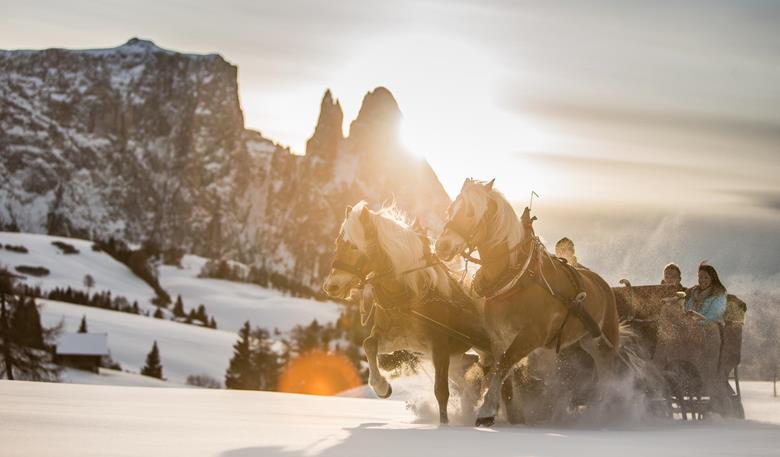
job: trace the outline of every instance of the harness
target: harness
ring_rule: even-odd
[[[354,265],[334,259],[331,267],[355,275],[358,279],[358,288],[362,289],[371,285],[374,299],[370,309],[366,312],[364,305],[365,300],[361,300],[361,324],[366,327],[372,316],[376,306],[391,315],[403,318],[414,318],[439,331],[470,346],[487,351],[490,351],[490,344],[486,337],[468,335],[414,309],[410,307],[411,293],[405,286],[398,292],[394,292],[388,287],[387,279],[394,277],[395,273],[392,268],[382,272],[372,271],[366,271],[369,264],[369,256],[361,253]],[[454,301],[442,296],[434,286],[427,291],[420,302],[428,304],[439,303],[449,306],[460,312],[464,311],[468,297],[464,294],[461,300]],[[420,266],[401,271],[396,275],[400,277],[443,264],[427,247],[422,258],[423,262]],[[460,289],[452,277],[448,275],[448,280],[453,283],[455,292]],[[420,240],[424,247],[428,245],[424,234],[420,234]],[[369,238],[375,232],[367,230]],[[375,254],[383,253],[375,247]]]
[[[491,284],[478,271],[472,284],[472,290],[479,296],[485,297],[487,307],[492,300],[505,300],[521,292],[533,283],[538,283],[553,297],[565,306],[567,313],[556,331],[544,345],[548,346],[555,340],[556,352],[560,351],[563,331],[571,316],[578,319],[594,339],[602,335],[601,328],[584,307],[587,296],[583,286],[581,274],[563,259],[548,254],[538,236],[533,233],[532,223],[536,218],[530,218],[527,207],[522,219],[531,234],[527,248],[523,249],[523,242],[507,250],[511,265]],[[573,297],[565,297],[551,286],[544,275],[542,266],[545,255],[554,267],[561,266],[567,277],[577,292]],[[487,212],[471,231],[460,231],[451,224],[445,226],[466,240],[466,250],[461,254],[467,262],[475,260],[470,255],[476,247],[473,239],[482,223],[489,217]],[[525,260],[513,264],[513,259],[515,255],[525,256]],[[485,259],[475,263],[484,264]]]

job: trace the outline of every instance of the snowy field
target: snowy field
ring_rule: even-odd
[[[236,332],[247,319],[255,326],[263,327],[271,331],[275,328],[286,331],[299,324],[308,325],[313,319],[317,319],[320,323],[335,322],[340,315],[341,306],[333,302],[325,302],[284,296],[279,291],[268,289],[252,284],[197,277],[207,259],[197,256],[187,255],[182,258],[182,268],[164,265],[159,268],[161,286],[175,299],[176,295],[181,295],[186,308],[196,307],[200,304],[204,304],[209,315],[215,315],[219,328]]]
[[[217,380],[222,381],[232,353],[232,347],[238,336],[233,332],[203,328],[198,326],[181,324],[175,322],[96,308],[47,300],[38,300],[43,326],[53,326],[64,320],[66,332],[76,332],[82,316],[86,315],[90,333],[108,333],[108,345],[112,358],[121,364],[123,369],[138,373],[143,366],[154,341],[158,341],[164,377],[176,383],[184,384],[188,375],[206,374]],[[118,378],[103,378],[107,381],[113,380],[122,381]]]
[[[19,253],[3,248],[0,252],[0,264],[17,274],[16,267],[20,265],[41,266],[50,270],[50,274],[42,277],[25,275],[23,282],[31,286],[40,286],[42,290],[48,291],[57,287],[86,291],[83,278],[89,273],[96,281],[91,293],[110,290],[113,296],[123,296],[131,302],[137,301],[141,310],[154,310],[151,300],[155,295],[153,289],[130,271],[127,267],[104,252],[92,251],[92,241],[35,234],[23,233],[0,232],[0,244],[21,245],[28,249],[29,253]],[[59,248],[53,245],[51,241],[62,241],[75,247],[80,253],[64,255]]]
[[[247,319],[255,326],[286,331],[299,324],[307,325],[315,318],[321,323],[336,322],[342,309],[337,303],[289,297],[276,290],[263,288],[258,285],[197,277],[207,259],[186,254],[182,260],[182,268],[164,265],[159,267],[159,282],[175,301],[177,295],[181,294],[186,310],[204,304],[209,315],[214,316],[220,329],[236,332]],[[131,302],[137,300],[141,309],[155,311],[151,301],[155,295],[153,290],[124,265],[103,252],[92,251],[92,242],[84,240],[26,233],[0,232],[0,244],[21,245],[28,249],[29,253],[17,253],[4,248],[0,250],[0,263],[19,275],[15,268],[20,265],[41,266],[50,270],[50,274],[42,277],[27,276],[22,281],[31,286],[40,286],[44,292],[58,287],[85,290],[83,283],[85,275],[90,274],[96,280],[92,292],[110,290],[113,296],[124,296]],[[79,250],[78,254],[63,255],[57,246],[52,245],[52,241],[61,241],[72,245]]]
[[[747,386],[773,415],[776,423],[749,421],[712,421],[700,423],[667,422],[650,425],[629,425],[611,428],[533,428],[500,426],[489,430],[455,426],[443,427],[419,422],[403,402],[256,392],[220,391],[197,389],[164,389],[0,381],[0,440],[3,456],[124,456],[157,455],[173,456],[272,457],[352,456],[391,457],[425,455],[502,457],[507,456],[601,456],[662,457],[683,456],[777,456],[780,449],[780,403],[771,398],[771,384],[763,383]]]

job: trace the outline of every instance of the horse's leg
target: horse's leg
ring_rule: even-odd
[[[379,370],[377,358],[378,352],[378,338],[375,334],[375,329],[372,329],[371,333],[363,342],[363,346],[369,366],[369,384],[377,395],[379,397],[383,399],[388,397],[392,394],[392,389],[389,383],[381,374]]]
[[[448,337],[441,335],[437,335],[433,340],[432,348],[434,369],[435,373],[434,386],[434,392],[438,403],[440,416],[440,424],[448,424],[448,418],[447,409],[449,397],[449,371],[450,359]]]
[[[479,386],[477,381],[467,379],[467,375],[470,368],[477,362],[476,357],[472,354],[456,354],[450,356],[450,377],[454,382],[459,390],[461,409],[462,413],[469,417],[473,415],[479,392],[478,393]]]
[[[535,332],[529,329],[522,329],[502,355],[492,374],[489,386],[482,405],[479,410],[476,426],[492,426],[498,411],[499,404],[501,397],[501,391],[502,385],[514,365],[525,357],[536,348],[542,345],[536,337]]]

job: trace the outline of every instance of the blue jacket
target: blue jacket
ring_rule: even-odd
[[[725,294],[721,293],[716,295],[711,296],[704,299],[702,308],[698,312],[704,316],[707,320],[714,321],[722,321],[727,302]],[[693,294],[690,294],[685,306],[686,310],[692,310],[694,305],[693,300]]]

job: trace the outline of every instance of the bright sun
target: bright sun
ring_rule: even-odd
[[[497,102],[501,78],[500,63],[489,51],[453,38],[420,34],[400,38],[375,39],[353,54],[353,60],[342,68],[333,89],[339,95],[347,118],[350,112],[356,113],[365,91],[381,85],[389,88],[399,103],[404,117],[401,129],[401,140],[411,153],[425,158],[431,163],[449,194],[457,193],[464,178],[470,176],[481,178],[497,177],[504,182],[503,189],[528,181],[521,179],[527,172],[520,163],[514,164],[506,157],[550,148],[551,133],[533,121],[501,108]]]

